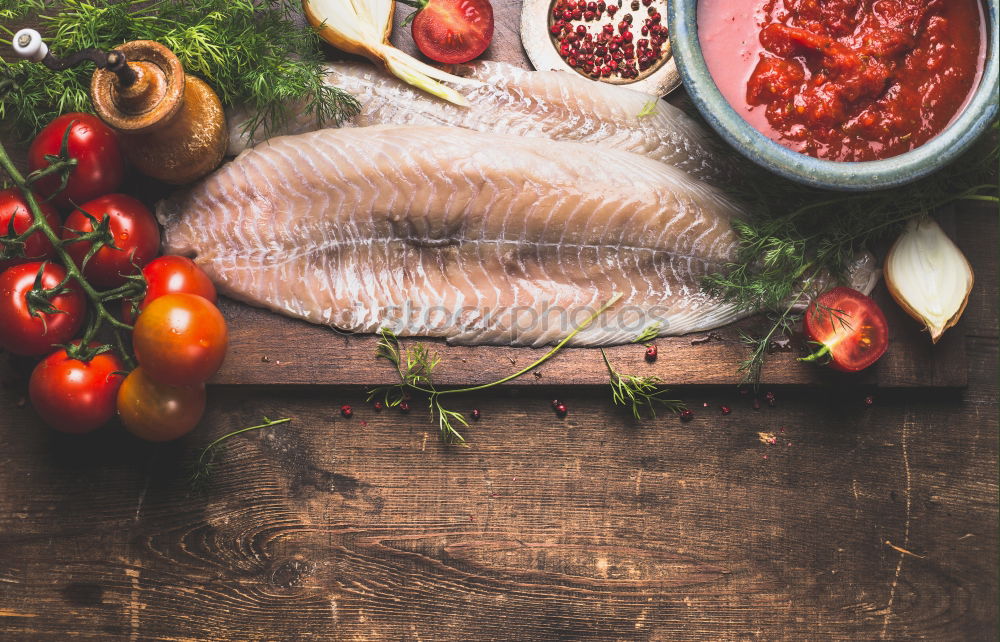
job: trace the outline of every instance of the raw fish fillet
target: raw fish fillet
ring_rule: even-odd
[[[191,256],[227,295],[295,317],[357,333],[371,333],[387,326],[399,334],[443,337],[458,344],[506,344],[538,346],[558,341],[617,292],[621,300],[573,339],[575,345],[608,345],[631,341],[651,323],[660,323],[660,334],[685,334],[726,324],[746,314],[702,292],[698,280],[732,258],[738,242],[729,221],[740,212],[718,191],[676,169],[640,155],[583,144],[482,133],[460,128],[388,126],[323,130],[279,138],[249,150],[188,191],[158,205],[157,215],[165,226],[164,252]]]
[[[482,62],[471,67],[470,76],[482,82],[482,86],[463,91],[472,105],[466,109],[432,97],[367,63],[329,63],[326,83],[345,89],[363,105],[360,114],[347,125],[362,126],[395,124],[457,126],[480,131],[556,140],[587,142],[603,147],[635,152],[677,167],[702,180],[720,184],[733,174],[729,159],[731,153],[717,147],[715,140],[699,124],[666,101],[622,87],[588,80],[574,73],[551,71],[527,71],[504,63]],[[248,146],[242,133],[246,114],[231,112],[229,154],[235,156]],[[275,134],[297,134],[318,129],[314,118],[300,109],[284,130]],[[651,101],[656,107],[648,116],[639,116]]]

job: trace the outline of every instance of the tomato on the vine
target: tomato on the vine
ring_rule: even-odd
[[[818,350],[802,361],[818,361],[828,359],[831,368],[845,372],[857,372],[870,366],[886,352],[888,345],[888,325],[881,309],[871,298],[858,291],[845,287],[837,287],[822,294],[807,308],[804,319],[804,329],[808,338],[819,346]]]
[[[204,382],[218,370],[224,359],[228,338],[226,322],[216,306],[202,296],[186,293],[171,293],[162,296],[149,303],[136,322],[133,334],[133,344],[137,359],[150,379],[170,385],[182,385]]]
[[[213,303],[217,300],[216,290],[211,280],[195,262],[184,256],[168,255],[156,258],[144,267],[142,271],[146,281],[146,292],[137,309],[141,312],[152,301],[166,294],[175,293],[186,293],[198,295]],[[128,322],[133,321],[132,302],[125,299],[123,303],[123,318]]]
[[[86,363],[70,357],[65,349],[60,349],[48,356],[36,366],[31,376],[29,386],[29,396],[36,411],[47,424],[58,431],[73,434],[82,434],[99,428],[114,416],[118,390],[124,378],[120,371],[125,369],[120,359],[111,352],[100,353]]]
[[[79,204],[116,190],[121,184],[124,173],[123,159],[116,133],[95,115],[75,112],[61,115],[48,124],[34,139],[28,150],[28,166],[32,172],[48,167],[51,163],[44,157],[60,155],[65,134],[68,128],[67,154],[78,162],[71,171],[65,188],[54,197],[53,203],[60,207],[67,207],[73,204]],[[46,176],[35,183],[35,189],[45,197],[49,197],[59,189],[61,177],[57,173]]]
[[[17,236],[23,233],[33,224],[33,216],[24,197],[17,188],[0,191],[0,236],[6,236],[10,231],[13,220],[13,231]],[[54,249],[50,240],[42,231],[37,230],[24,241],[23,251],[24,256],[4,260],[0,258],[0,271],[17,264],[47,259],[53,255]],[[52,229],[59,229],[60,221],[57,211],[50,205],[37,199],[44,218]],[[0,253],[5,247],[0,244]]]
[[[99,222],[109,217],[109,232],[116,249],[106,245],[97,250],[83,269],[84,276],[95,286],[101,288],[112,288],[122,285],[128,275],[137,273],[157,255],[160,242],[159,228],[153,215],[140,201],[123,194],[107,194],[82,205],[67,216],[61,236],[63,240],[69,241],[84,233],[93,231],[94,223],[86,214],[92,215]],[[65,249],[79,267],[93,245],[89,241],[67,242]]]
[[[41,286],[45,289],[54,289],[65,279],[66,273],[62,266],[50,263],[32,262],[13,266],[0,274],[0,346],[12,353],[22,355],[40,355],[51,351],[55,345],[68,343],[80,329],[84,321],[86,308],[85,298],[77,283],[70,281],[64,287],[64,291],[51,298],[48,302],[41,300],[35,302],[37,316],[32,316],[29,302],[37,274],[42,270]],[[57,311],[41,311],[49,305]]]
[[[119,388],[117,396],[117,406],[120,417],[125,428],[138,437],[149,441],[160,442],[175,439],[191,431],[200,420],[206,405],[205,384],[174,386],[157,383],[148,377],[145,368],[141,366],[130,373]]]
[[[493,8],[488,0],[409,0],[405,3],[417,7],[418,11],[412,22],[412,35],[417,46],[423,54],[435,61],[448,64],[465,63],[482,54],[489,45],[493,37],[494,25]]]

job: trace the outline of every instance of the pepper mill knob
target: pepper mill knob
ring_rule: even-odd
[[[144,174],[171,184],[185,184],[206,175],[220,164],[226,148],[225,118],[220,99],[205,82],[195,77],[186,75],[179,60],[166,46],[152,41],[131,41],[114,49],[123,53],[136,78],[130,84],[124,85],[115,73],[102,69],[96,70],[91,81],[91,96],[95,110],[99,117],[120,133],[126,156]]]
[[[44,42],[38,32],[32,29],[20,29],[14,36],[12,43],[13,49],[16,55],[32,62],[40,62],[45,58],[48,53],[48,46]]]

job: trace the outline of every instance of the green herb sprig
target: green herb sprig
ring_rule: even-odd
[[[616,294],[544,355],[529,365],[512,374],[487,384],[455,389],[439,390],[432,381],[433,370],[440,362],[439,355],[430,352],[424,344],[418,344],[405,349],[401,346],[398,337],[386,327],[379,331],[380,337],[376,347],[376,357],[388,360],[395,366],[401,383],[378,387],[369,391],[368,401],[379,399],[392,408],[398,406],[413,392],[427,395],[431,420],[438,424],[441,439],[444,443],[465,445],[465,439],[456,427],[456,423],[466,428],[469,424],[462,414],[444,407],[440,399],[444,396],[483,390],[505,383],[530,372],[560,352],[569,341],[621,298],[622,294]]]
[[[735,261],[703,279],[702,288],[749,311],[763,311],[770,320],[769,330],[758,336],[742,335],[751,352],[739,368],[745,383],[758,384],[772,339],[788,333],[801,318],[800,309],[811,300],[819,284],[843,279],[857,254],[898,233],[907,221],[960,200],[998,203],[997,165],[1000,158],[1000,121],[994,121],[985,135],[953,165],[915,183],[894,189],[855,193],[847,193],[809,188],[772,175],[751,175],[731,185],[729,192],[746,206],[747,216],[733,225],[740,243]],[[775,207],[780,207],[787,213],[775,214]]]
[[[640,420],[644,413],[655,419],[657,406],[664,406],[669,412],[678,413],[684,410],[685,406],[682,401],[667,399],[663,396],[668,392],[662,386],[664,382],[657,376],[639,376],[619,373],[611,364],[604,349],[600,348],[602,357],[609,373],[613,403],[617,406],[629,407],[634,418]]]
[[[295,24],[292,20],[300,5],[292,0],[74,0],[0,0],[0,20],[13,21],[29,14],[40,14],[41,28],[56,56],[90,47],[109,49],[130,40],[145,39],[161,42],[177,55],[186,71],[208,81],[225,105],[245,105],[251,115],[242,133],[252,138],[260,129],[266,134],[279,129],[289,116],[289,108],[305,112],[321,123],[337,124],[359,112],[359,103],[343,90],[324,84],[320,43],[312,29]],[[91,112],[89,84],[94,68],[84,65],[56,73],[37,63],[0,60],[0,78],[14,79],[18,87],[6,105],[0,106],[0,115],[21,138],[28,139],[56,116],[71,111]],[[0,31],[13,35],[12,30],[0,24]]]
[[[198,457],[193,460],[190,466],[189,484],[193,490],[202,490],[206,488],[214,471],[217,460],[221,453],[225,442],[234,436],[248,432],[263,429],[290,422],[292,418],[284,418],[276,420],[270,420],[265,416],[261,424],[243,428],[227,433],[211,442],[200,451]]]

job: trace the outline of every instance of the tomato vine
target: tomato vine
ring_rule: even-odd
[[[88,257],[104,246],[114,247],[106,217],[95,225],[94,230],[70,240],[62,240],[46,219],[31,186],[41,179],[57,173],[61,178],[60,191],[66,184],[77,162],[68,155],[68,135],[71,128],[67,128],[60,155],[48,157],[50,165],[25,177],[14,164],[4,145],[0,141],[0,167],[20,192],[32,215],[32,223],[20,234],[15,233],[12,226],[0,239],[4,254],[11,254],[10,258],[23,257],[24,241],[37,232],[43,234],[52,245],[56,256],[65,269],[67,275],[56,288],[43,289],[37,284],[29,298],[34,302],[32,313],[36,317],[71,281],[75,281],[88,299],[90,312],[82,339],[67,347],[68,355],[85,363],[98,354],[114,349],[131,371],[135,366],[135,361],[128,347],[124,333],[132,332],[133,326],[118,319],[108,311],[107,303],[128,298],[140,298],[145,288],[145,281],[140,272],[127,278],[123,285],[107,290],[97,290],[82,273],[82,264],[78,266],[64,247],[66,243],[86,241],[93,244]],[[114,345],[92,344],[106,325],[111,329]],[[0,92],[10,89],[10,85],[0,85]]]

